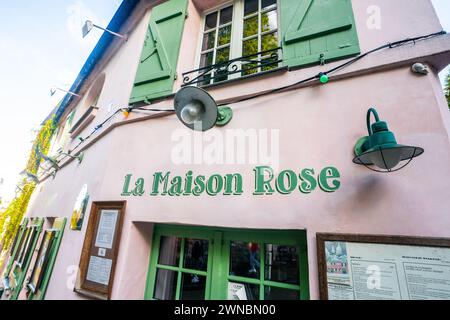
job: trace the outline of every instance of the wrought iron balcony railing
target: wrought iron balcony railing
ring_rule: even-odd
[[[183,86],[193,85],[204,86],[229,80],[272,70],[278,68],[282,62],[281,55],[281,48],[279,47],[274,49],[268,50],[218,63],[183,73]]]

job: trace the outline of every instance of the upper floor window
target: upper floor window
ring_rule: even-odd
[[[242,38],[242,55],[256,58],[258,62],[249,62],[243,64],[243,73],[245,75],[272,69],[278,66],[273,60],[272,51],[279,47],[278,29],[277,0],[244,0],[244,16]],[[262,52],[258,55],[256,54]]]
[[[211,12],[207,12],[204,16],[203,34],[201,46],[201,51],[198,74],[198,82],[205,85],[273,69],[278,67],[280,63],[280,45],[278,33],[278,7],[277,0],[237,0],[233,3]]]

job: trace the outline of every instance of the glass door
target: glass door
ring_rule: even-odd
[[[227,294],[226,299],[231,300],[291,300],[308,299],[308,285],[306,253],[306,246],[299,232],[286,232],[280,231],[276,234],[271,232],[246,231],[248,232],[229,232],[224,234],[224,244],[223,248],[224,258],[227,262],[226,271],[226,286]]]
[[[212,228],[157,225],[155,229],[145,296],[147,299],[170,300],[202,300],[207,299],[228,300],[288,300],[309,299],[306,241],[306,231],[285,231]]]
[[[151,286],[147,286],[146,295],[147,298],[160,300],[204,300],[209,298],[210,292],[211,255],[209,253],[212,240],[208,232],[200,231],[195,232],[182,228],[174,227],[162,228],[156,227],[150,265],[150,277]]]

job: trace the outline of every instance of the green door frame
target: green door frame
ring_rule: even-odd
[[[178,272],[175,300],[180,298],[181,278],[182,273],[189,273],[207,277],[205,295],[205,300],[227,300],[228,281],[235,281],[260,285],[260,300],[264,299],[264,286],[271,286],[299,291],[300,300],[309,300],[309,287],[306,230],[273,230],[241,229],[189,226],[161,225],[155,225],[154,229],[152,246],[144,296],[145,299],[153,299],[156,276],[156,269],[163,269]],[[264,279],[264,272],[260,272],[260,279],[252,279],[229,275],[229,250],[231,241],[255,242],[260,244],[260,269],[264,271],[265,243],[296,246],[300,249],[299,256],[300,260],[299,265],[300,284],[296,285],[273,282]],[[183,268],[183,257],[185,238],[203,239],[209,241],[208,260],[207,271],[190,270]],[[162,236],[173,236],[181,238],[179,266],[172,267],[158,264],[158,260],[160,248],[160,240]]]

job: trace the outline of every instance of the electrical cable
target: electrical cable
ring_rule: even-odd
[[[402,46],[411,42],[415,44],[418,41],[435,37],[445,35],[446,31],[442,31],[422,36],[411,38],[407,38],[403,40],[385,44],[362,54],[348,61],[329,70],[291,84],[263,92],[254,94],[247,97],[218,104],[218,106],[223,106],[246,101],[260,97],[272,94],[291,90],[300,85],[306,83],[319,79],[323,75],[328,75],[351,65],[369,55],[381,50],[389,48],[390,49]],[[176,112],[173,110],[166,110],[150,108],[149,109],[141,107],[129,107],[118,109],[110,116],[105,120],[94,128],[94,130],[84,138],[80,138],[80,142],[72,149],[67,152],[70,154],[93,135],[115,116],[118,112],[133,112],[134,110],[154,112]],[[59,161],[65,160],[66,156]]]
[[[250,96],[228,102],[223,102],[217,106],[223,106],[245,101],[275,93],[281,92],[289,89],[294,88],[299,85],[305,83],[318,79],[323,75],[327,75],[333,73],[346,67],[360,60],[369,55],[381,50],[388,48],[392,49],[406,44],[412,42],[415,44],[417,41],[434,37],[444,35],[447,33],[443,30],[439,32],[413,38],[409,38],[391,43],[386,44],[369,51],[354,58],[336,67],[303,80],[298,81],[298,82],[274,89],[260,93],[255,94]]]

